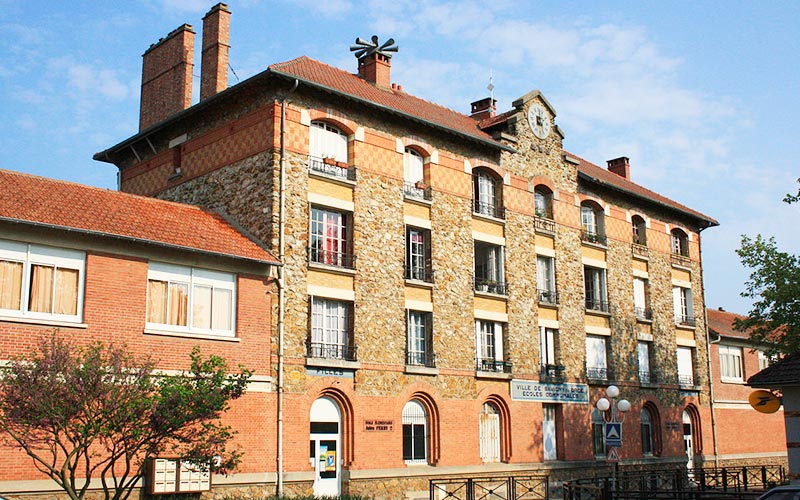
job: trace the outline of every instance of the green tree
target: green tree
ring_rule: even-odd
[[[98,343],[85,347],[77,347],[54,335],[41,342],[38,352],[11,360],[0,380],[0,430],[8,444],[22,449],[33,461],[37,469],[52,479],[74,500],[84,499],[92,478],[100,479],[106,500],[125,500],[137,486],[145,470],[146,459],[167,453],[182,457],[202,468],[224,473],[235,468],[241,456],[239,451],[228,446],[235,432],[219,420],[232,400],[242,396],[252,372],[243,369],[237,374],[229,374],[226,362],[218,356],[203,357],[197,347],[191,352],[191,370],[176,376],[166,376],[156,373],[153,361],[131,356],[124,347],[108,346]]]
[[[800,259],[795,255],[782,251],[778,248],[774,238],[767,238],[757,235],[754,239],[743,235],[741,246],[737,252],[743,264],[752,271],[745,285],[745,291],[740,294],[755,301],[746,319],[734,321],[735,329],[748,332],[753,342],[769,355],[773,355],[800,352]],[[800,189],[797,194],[787,194],[783,201],[788,204],[800,202]]]

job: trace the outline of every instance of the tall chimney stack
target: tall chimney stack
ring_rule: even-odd
[[[630,163],[628,157],[620,157],[615,159],[609,160],[607,161],[608,169],[609,171],[629,180],[630,180]]]
[[[218,3],[203,17],[200,100],[204,100],[227,88],[229,55],[230,11],[225,3]]]
[[[190,25],[184,24],[150,47],[143,55],[143,63],[139,130],[141,131],[191,106],[193,58],[195,33]]]

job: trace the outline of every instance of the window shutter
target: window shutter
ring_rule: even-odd
[[[494,330],[495,352],[495,359],[499,361],[504,360],[503,343],[503,325],[498,322],[494,322],[493,325]]]

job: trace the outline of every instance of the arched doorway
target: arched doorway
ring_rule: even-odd
[[[328,397],[321,397],[312,404],[310,415],[310,439],[309,456],[315,472],[313,490],[315,496],[338,496],[341,491],[341,429],[342,425],[341,410],[334,400]]]
[[[693,412],[691,407],[687,407],[682,414],[682,422],[684,447],[687,458],[687,469],[693,469],[695,465],[694,461],[695,453],[697,446],[696,440],[699,435],[698,430],[696,427],[697,419],[694,418]]]

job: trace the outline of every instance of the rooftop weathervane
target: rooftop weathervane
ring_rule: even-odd
[[[350,45],[350,51],[356,53],[354,54],[359,60],[365,57],[376,53],[391,59],[391,54],[388,52],[398,52],[398,47],[393,38],[390,38],[380,46],[379,44],[377,35],[373,35],[369,41],[359,37],[355,41],[355,45]]]

